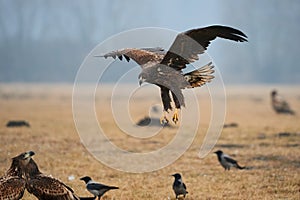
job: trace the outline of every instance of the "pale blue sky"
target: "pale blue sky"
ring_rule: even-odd
[[[300,34],[300,1],[294,0],[254,0],[250,1],[230,0],[223,1],[219,0],[191,0],[187,1],[181,0],[126,0],[92,0],[88,1],[70,0],[29,0],[25,1],[17,0],[0,0],[0,56],[1,60],[0,67],[0,82],[12,81],[47,82],[73,82],[77,71],[85,56],[98,44],[107,38],[122,31],[134,28],[149,27],[158,27],[171,29],[179,31],[216,24],[228,25],[240,29],[249,36],[249,44],[236,44],[222,40],[214,41],[208,51],[220,68],[225,82],[232,83],[300,83],[299,55],[300,51],[300,43],[298,38]]]

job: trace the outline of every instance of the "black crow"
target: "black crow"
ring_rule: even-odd
[[[179,195],[183,195],[185,199],[186,194],[188,193],[186,189],[186,185],[183,183],[181,175],[178,173],[177,173],[172,175],[175,179],[173,185],[173,189],[175,193],[176,197],[176,199],[177,199]]]
[[[218,159],[220,163],[224,168],[226,170],[230,170],[231,167],[236,167],[238,169],[245,169],[245,167],[242,167],[238,165],[237,161],[233,159],[226,154],[223,153],[223,151],[219,150],[213,153],[217,154]]]
[[[108,191],[112,189],[119,189],[118,187],[112,186],[103,185],[103,184],[95,182],[88,176],[86,176],[79,179],[82,180],[86,183],[86,187],[88,191],[94,195],[96,197],[98,197],[98,200]]]

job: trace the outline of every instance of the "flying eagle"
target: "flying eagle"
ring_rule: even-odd
[[[98,200],[108,191],[114,189],[119,189],[118,187],[105,185],[100,183],[95,182],[88,176],[86,176],[79,179],[82,180],[86,183],[86,189],[96,197],[94,198],[98,197]]]
[[[271,100],[272,106],[276,113],[281,114],[287,114],[294,115],[295,113],[290,107],[288,103],[284,100],[282,96],[278,95],[278,92],[275,90],[274,89],[271,93]]]
[[[0,200],[18,200],[22,198],[26,187],[25,188],[26,183],[24,178],[22,178],[22,166],[26,164],[34,153],[32,151],[28,151],[28,152],[23,153],[13,158],[12,157],[12,162],[10,167],[4,176],[0,178]]]
[[[24,166],[24,172],[26,179],[26,187],[27,191],[35,196],[40,200],[79,200],[80,198],[75,195],[73,190],[62,182],[61,181],[50,176],[45,175],[39,171],[38,165],[35,162],[32,158],[31,158],[28,163],[28,164]]]
[[[209,26],[209,27],[194,29],[178,34],[175,40],[168,51],[165,51],[161,48],[143,48],[139,49],[135,48],[127,48],[114,51],[95,57],[101,57],[108,58],[108,57],[123,59],[123,57],[129,62],[130,58],[142,67],[142,71],[138,76],[140,85],[144,82],[154,84],[160,87],[161,95],[164,111],[163,115],[160,120],[161,124],[169,123],[166,115],[169,110],[172,110],[170,92],[175,105],[175,111],[172,119],[175,124],[178,122],[178,110],[181,106],[185,106],[184,97],[181,91],[182,89],[189,88],[199,87],[211,81],[215,77],[211,74],[214,72],[212,63],[188,73],[183,73],[182,71],[187,65],[192,63],[199,59],[198,55],[204,53],[211,41],[218,37],[220,38],[232,40],[238,42],[242,42],[247,41],[247,36],[242,32],[236,29],[229,27],[217,25]]]

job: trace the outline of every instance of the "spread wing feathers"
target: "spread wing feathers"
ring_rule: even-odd
[[[122,61],[123,57],[129,62],[131,58],[132,59],[137,63],[140,65],[141,65],[145,64],[149,62],[154,62],[159,63],[162,59],[165,54],[165,53],[164,49],[158,47],[156,48],[143,48],[139,49],[133,48],[127,48],[115,51],[110,52],[106,54],[99,56],[106,58],[111,57],[115,59],[118,58]]]
[[[28,191],[33,194],[39,199],[45,199],[68,200],[72,200],[79,199],[73,194],[73,190],[60,181],[52,177],[41,174],[34,177],[30,178],[26,186]]]
[[[4,177],[0,179],[0,200],[18,200],[22,198],[25,190],[25,180],[17,176],[12,176],[14,177],[9,176],[11,177]]]
[[[216,39],[218,37],[231,40],[238,42],[242,42],[247,41],[247,36],[242,32],[236,29],[230,27],[215,25],[216,26],[211,26],[203,28],[194,29],[178,34],[175,40],[161,62],[161,64],[167,65],[178,70],[180,70],[186,67],[185,65],[193,62],[199,59],[198,54],[202,54],[207,48],[212,40]]]
[[[206,65],[202,67],[201,68],[188,73],[184,74],[184,76],[187,82],[189,82],[190,85],[186,88],[190,88],[199,87],[211,81],[214,77],[212,74],[214,73],[213,67],[214,69],[214,67],[211,62]]]

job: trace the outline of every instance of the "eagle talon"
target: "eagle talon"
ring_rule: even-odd
[[[179,120],[178,110],[176,109],[173,115],[173,118],[172,119],[175,124],[177,124],[177,123]]]
[[[166,116],[162,116],[160,119],[160,123],[163,125],[165,125],[169,123],[169,121]]]
[[[178,115],[179,114],[174,114],[172,119],[175,124],[177,124],[178,120],[179,122]]]

